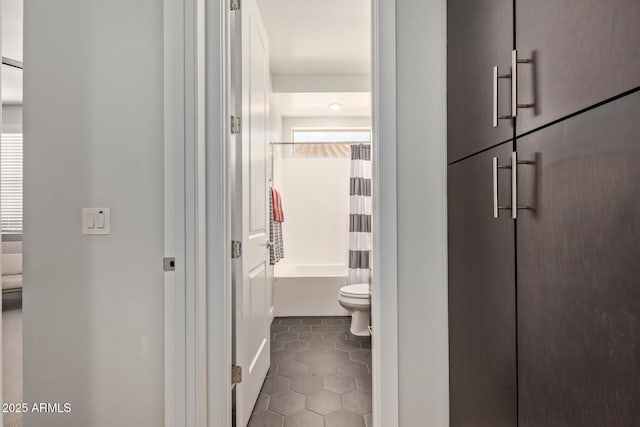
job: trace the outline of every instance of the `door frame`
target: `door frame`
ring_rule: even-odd
[[[206,348],[207,304],[206,295],[207,279],[206,190],[207,178],[205,167],[206,154],[205,103],[205,0],[164,0],[164,42],[164,210],[164,257],[175,257],[175,270],[165,272],[164,292],[165,322],[164,368],[165,380],[165,427],[207,426],[207,355]]]
[[[3,382],[4,374],[2,366],[3,366],[3,356],[4,352],[3,343],[3,328],[2,309],[3,305],[2,300],[0,296],[0,397],[4,396]],[[2,127],[3,121],[1,100],[2,98],[2,73],[0,69],[0,135],[2,132]],[[1,289],[3,280],[1,275],[2,271],[2,244],[1,233],[0,235],[0,289]],[[2,60],[2,20],[0,16],[0,65],[2,67],[1,58]],[[4,425],[3,416],[3,411],[0,411],[0,425]],[[1,13],[3,6],[3,0],[0,0],[0,15]]]
[[[229,166],[230,157],[229,100],[230,65],[229,22],[232,12],[227,1],[187,0],[164,0],[165,214],[165,255],[176,257],[176,271],[165,275],[165,426],[231,426],[232,305],[231,296],[231,210]],[[373,260],[372,293],[372,321],[374,332],[372,343],[374,427],[395,427],[399,425],[398,408],[398,347],[396,133],[396,0],[372,0],[372,135],[374,196]]]

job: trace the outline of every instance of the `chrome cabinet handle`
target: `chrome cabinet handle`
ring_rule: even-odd
[[[498,98],[499,92],[498,85],[499,79],[510,79],[512,75],[508,74],[500,74],[498,66],[494,66],[493,69],[493,126],[494,128],[498,127],[498,119],[511,119],[511,115],[500,115],[498,109],[499,100]]]
[[[512,214],[512,219],[517,219],[518,215],[518,210],[525,210],[532,208],[528,206],[518,206],[518,179],[517,177],[518,165],[535,165],[535,161],[519,161],[518,159],[517,152],[512,152],[511,161],[511,172],[512,178],[511,182],[512,188],[512,202],[510,207]]]
[[[522,104],[518,104],[518,64],[526,64],[533,63],[533,59],[518,59],[518,53],[516,48],[512,52],[512,79],[512,100],[511,102],[512,106],[512,110],[511,114],[513,118],[517,117],[518,109],[523,108],[533,108],[535,104],[534,103]]]
[[[511,158],[511,173],[512,179],[511,181],[512,199],[511,203],[512,219],[517,219],[517,213],[518,209],[517,200],[517,152],[513,151]]]
[[[499,210],[511,210],[511,216],[513,220],[517,219],[519,209],[532,209],[527,206],[518,206],[518,176],[517,178],[518,165],[535,165],[535,161],[519,161],[518,159],[517,152],[512,152],[510,165],[504,165],[502,166],[498,164],[498,157],[493,157],[493,215],[495,219],[499,218]],[[507,206],[500,206],[498,199],[498,169],[511,169],[511,204]]]
[[[507,206],[500,206],[498,199],[498,169],[508,169],[512,166],[498,166],[498,157],[493,157],[493,215],[495,219],[499,218],[499,211],[511,208]]]

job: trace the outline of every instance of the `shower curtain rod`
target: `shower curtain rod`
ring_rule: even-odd
[[[370,144],[370,141],[345,141],[341,142],[329,141],[317,141],[312,142],[310,141],[308,142],[270,142],[271,145],[304,145],[327,144],[332,144],[336,145],[337,144],[341,145],[346,144]]]
[[[2,64],[5,65],[16,68],[21,69],[23,69],[23,62],[4,57],[2,57]]]

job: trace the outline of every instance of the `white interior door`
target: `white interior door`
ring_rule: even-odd
[[[238,426],[246,426],[270,365],[269,302],[268,287],[269,253],[267,245],[269,237],[268,187],[267,168],[269,93],[269,65],[268,42],[255,0],[245,0],[239,12],[239,41],[234,47],[242,53],[236,57],[241,63],[236,62],[239,90],[235,111],[241,114],[241,133],[236,138],[236,195],[234,239],[242,241],[242,255],[235,263],[235,363],[241,367],[243,375],[242,382],[236,385],[236,418]]]

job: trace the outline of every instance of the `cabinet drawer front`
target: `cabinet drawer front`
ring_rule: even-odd
[[[625,97],[521,138],[517,142],[519,159],[536,161],[536,167],[523,166],[519,171],[519,193],[522,203],[533,206],[536,210],[520,212],[517,227],[519,391],[520,427],[560,426],[591,427],[640,425],[640,239],[640,93]]]
[[[514,427],[516,422],[516,379],[514,233],[513,221],[508,211],[503,211],[498,219],[493,218],[492,169],[492,157],[497,156],[501,164],[509,164],[513,144],[509,142],[491,150],[450,165],[448,169],[449,273],[450,390],[451,427]],[[499,170],[499,204],[508,204],[510,196],[510,171]]]
[[[518,0],[516,14],[516,44],[521,58],[533,58],[534,63],[518,65],[519,78],[518,93],[519,103],[535,103],[535,109],[522,109],[518,112],[517,131],[519,135],[640,86],[640,2],[636,0],[582,0],[578,1],[560,0]]]
[[[511,0],[448,0],[447,37],[448,161],[451,162],[513,138],[512,120],[500,120],[497,129],[492,126],[493,106],[493,67],[498,65],[501,73],[508,74],[510,66],[510,55],[513,45],[513,4]],[[502,79],[499,83],[499,113],[507,115],[510,111],[510,82]]]

